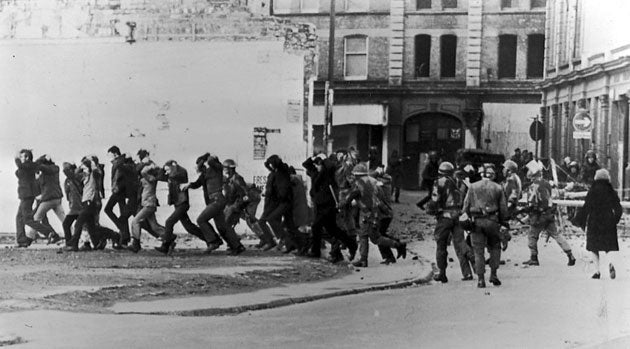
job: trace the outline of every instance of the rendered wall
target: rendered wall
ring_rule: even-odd
[[[147,148],[158,165],[174,158],[188,169],[191,180],[195,180],[194,162],[197,157],[207,151],[218,154],[221,159],[232,158],[239,164],[239,170],[249,183],[255,175],[267,175],[262,160],[253,161],[253,127],[279,128],[280,132],[268,134],[267,156],[275,153],[298,168],[306,154],[306,144],[303,140],[303,122],[304,55],[286,53],[281,41],[229,42],[141,42],[132,45],[92,41],[88,43],[55,43],[38,44],[19,42],[6,42],[0,45],[0,95],[0,164],[0,232],[13,232],[18,199],[13,157],[20,148],[32,148],[36,157],[47,152],[59,166],[63,161],[78,162],[84,154],[95,154],[106,163],[106,189],[109,189],[109,164],[106,159],[106,150],[112,145],[118,145],[123,152],[135,154],[139,148]],[[161,206],[157,212],[168,215],[172,209],[166,207],[166,184],[160,184]],[[195,216],[203,206],[200,194],[195,192],[192,198],[191,216]],[[53,226],[60,229],[60,224],[51,216]],[[104,216],[101,220],[111,227],[111,222]]]

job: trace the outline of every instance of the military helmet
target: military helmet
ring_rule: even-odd
[[[443,161],[439,166],[438,171],[439,174],[448,175],[452,175],[454,171],[454,167],[453,164],[447,161]]]
[[[230,159],[227,159],[223,161],[222,165],[226,168],[236,168],[237,166],[236,162],[234,160]]]
[[[485,163],[483,164],[484,176],[487,178],[491,178],[491,177],[495,178],[496,176],[496,168],[494,164],[490,163]]]

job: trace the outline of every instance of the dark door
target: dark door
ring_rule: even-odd
[[[461,121],[451,115],[440,113],[425,113],[411,117],[406,120],[404,127],[404,155],[410,157],[410,160],[404,163],[405,176],[403,186],[406,189],[418,189],[420,184],[420,179],[421,155],[430,151],[437,151],[440,156],[443,160],[454,162],[456,151],[464,147],[464,130]]]

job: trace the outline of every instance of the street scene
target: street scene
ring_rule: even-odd
[[[630,5],[620,0],[594,2],[571,0],[0,0],[0,123],[0,345],[21,348],[230,348],[337,348],[630,348],[630,42],[625,35]]]

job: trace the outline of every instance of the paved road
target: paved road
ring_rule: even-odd
[[[0,331],[22,337],[29,342],[15,347],[34,348],[108,348],[119,347],[158,348],[162,347],[263,348],[570,348],[608,343],[624,348],[630,331],[630,254],[624,251],[617,259],[618,278],[610,281],[605,272],[603,280],[591,280],[592,268],[582,253],[579,240],[570,240],[578,257],[577,266],[568,268],[565,257],[554,243],[541,248],[541,266],[528,268],[513,265],[527,258],[526,241],[520,237],[511,247],[505,257],[508,263],[499,272],[504,286],[477,290],[475,282],[462,282],[454,268],[449,269],[450,283],[428,285],[404,289],[335,298],[311,303],[226,317],[184,317],[63,313],[42,311],[0,314]],[[431,254],[433,242],[425,242],[426,253]],[[630,242],[622,242],[622,248],[627,249]]]

